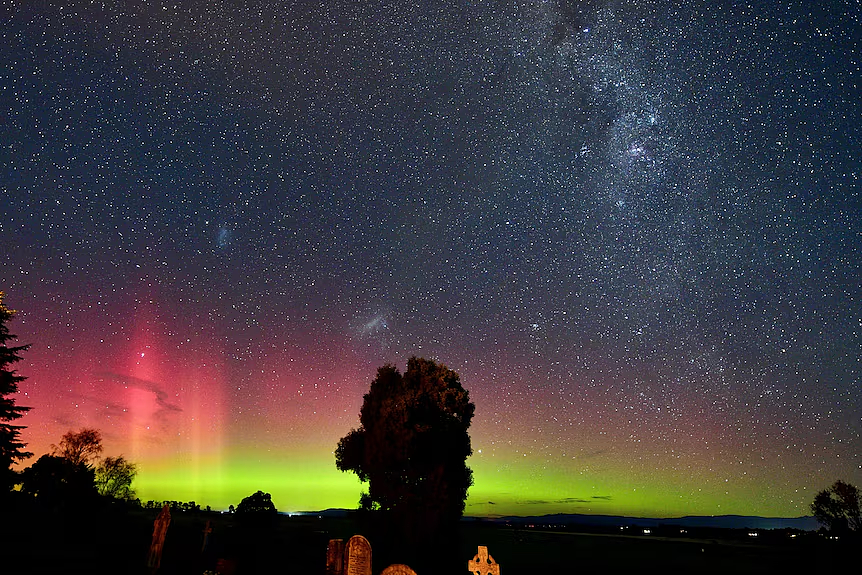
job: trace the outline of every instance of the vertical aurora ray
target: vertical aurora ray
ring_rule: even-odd
[[[129,415],[128,428],[124,436],[128,439],[130,452],[134,461],[145,462],[165,436],[168,413],[162,411],[170,405],[169,398],[172,394],[168,387],[167,374],[173,371],[169,364],[162,335],[166,330],[159,317],[155,298],[151,294],[140,298],[135,307],[132,332],[125,354],[126,358],[125,366],[115,376],[125,389],[125,398]]]
[[[205,353],[201,352],[195,356],[186,385],[186,404],[188,413],[184,419],[188,426],[189,441],[186,448],[191,455],[191,489],[195,492],[197,501],[204,494],[212,491],[214,487],[222,482],[224,458],[225,412],[224,388],[225,384],[225,368],[221,353],[213,352]]]
[[[126,436],[130,450],[140,469],[136,485],[140,497],[157,499],[176,498],[199,501],[217,497],[219,487],[223,482],[225,439],[225,399],[226,371],[223,344],[210,335],[193,334],[188,323],[160,313],[155,299],[151,298],[137,308],[129,350],[128,377],[118,376],[124,381],[130,419]]]

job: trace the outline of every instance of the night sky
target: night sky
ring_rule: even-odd
[[[540,0],[60,2],[5,2],[0,30],[0,288],[18,315],[10,329],[31,347],[17,367],[25,377],[17,403],[34,408],[22,421],[30,450],[41,456],[68,430],[90,425],[104,432],[106,453],[138,462],[137,492],[142,499],[178,499],[223,508],[262,488],[282,512],[356,506],[361,489],[355,476],[336,471],[333,452],[339,438],[357,425],[362,398],[379,366],[422,355],[456,369],[476,405],[468,514],[600,513],[663,516],[694,514],[804,515],[815,493],[839,479],[862,485],[862,239],[860,74],[860,1]]]

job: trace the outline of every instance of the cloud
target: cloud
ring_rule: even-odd
[[[100,416],[107,418],[121,418],[128,414],[126,407],[123,404],[114,402],[104,403],[104,406],[98,408],[96,411]]]
[[[575,456],[575,459],[584,460],[589,460],[600,456],[609,452],[605,449],[598,450],[592,451]]]
[[[154,394],[157,409],[153,416],[156,419],[163,422],[172,414],[179,413],[183,411],[181,407],[169,401],[169,396],[157,382],[111,372],[103,372],[96,375],[129,388],[130,387],[143,390]],[[123,410],[122,406],[116,404],[112,404],[107,409],[112,411]]]
[[[53,418],[54,422],[58,424],[59,426],[71,429],[75,428],[80,422],[70,415],[69,412],[58,412]]]
[[[599,495],[597,496],[591,496],[588,498],[574,497],[570,497],[558,499],[536,499],[517,502],[522,505],[550,505],[573,504],[580,504],[597,503],[603,501],[611,501],[613,496],[607,495]]]

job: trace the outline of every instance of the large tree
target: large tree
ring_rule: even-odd
[[[277,515],[277,510],[272,501],[270,494],[259,490],[255,493],[243,499],[236,509],[236,513],[241,515],[244,514],[273,515]]]
[[[9,491],[14,473],[11,469],[13,463],[33,455],[23,450],[27,445],[20,440],[20,431],[25,427],[10,423],[20,418],[31,408],[16,405],[15,399],[11,396],[18,392],[18,384],[27,378],[19,375],[11,366],[23,358],[19,354],[30,346],[10,346],[9,342],[17,337],[9,332],[8,323],[16,313],[8,308],[3,303],[4,292],[0,291],[0,492]]]
[[[99,494],[110,498],[124,500],[131,500],[135,498],[135,493],[131,485],[137,473],[137,466],[120,455],[116,457],[107,457],[95,468],[95,483]]]
[[[811,511],[815,518],[830,531],[838,533],[852,531],[858,533],[862,525],[860,509],[860,490],[853,485],[838,480],[831,487],[818,493],[811,505]]]
[[[97,494],[94,478],[94,469],[83,463],[75,463],[66,458],[54,455],[43,455],[29,467],[21,472],[22,492],[35,497],[38,504],[48,509],[71,508],[78,508],[93,502]]]
[[[277,510],[271,499],[271,495],[262,491],[257,492],[243,499],[235,509],[236,518],[243,525],[247,527],[267,528],[271,528],[276,525],[278,514]]]
[[[63,458],[74,464],[92,465],[99,456],[103,450],[101,431],[91,428],[83,428],[78,431],[69,431],[63,435],[59,444],[53,447],[53,454]]]
[[[360,480],[369,484],[368,492],[360,499],[361,507],[382,511],[393,531],[408,544],[415,544],[428,537],[434,538],[457,523],[463,512],[467,491],[472,483],[472,473],[465,460],[472,452],[468,431],[475,408],[457,373],[433,361],[412,356],[403,375],[392,365],[381,366],[364,399],[360,414],[360,428],[351,431],[339,441],[336,451],[336,464],[339,470],[355,472]]]

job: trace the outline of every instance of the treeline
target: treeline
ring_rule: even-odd
[[[153,500],[148,500],[146,503],[142,504],[142,508],[150,510],[156,510],[161,509],[166,505],[168,506],[171,512],[212,512],[211,506],[207,505],[203,510],[201,506],[194,501],[185,502],[170,500],[157,501]],[[233,512],[233,505],[229,511]]]
[[[42,456],[29,467],[13,475],[12,483],[21,494],[31,497],[38,506],[58,509],[89,504],[98,499],[123,502],[135,505],[141,505],[131,485],[137,473],[137,466],[120,455],[100,457],[103,450],[101,433],[96,429],[85,428],[78,431],[70,431],[63,435],[59,444],[52,446],[52,452]]]

